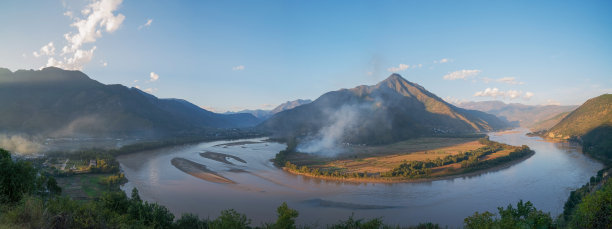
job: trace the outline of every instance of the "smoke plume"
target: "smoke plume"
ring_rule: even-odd
[[[19,135],[12,135],[0,134],[0,147],[10,152],[22,155],[31,155],[36,154],[40,152],[44,149],[43,145],[38,143],[30,137]]]
[[[330,124],[324,127],[313,137],[307,139],[300,144],[297,149],[300,152],[311,153],[329,157],[334,156],[345,151],[344,142],[346,133],[358,127],[362,114],[365,111],[363,106],[353,105],[344,105],[339,109],[332,112],[328,117],[330,117]]]

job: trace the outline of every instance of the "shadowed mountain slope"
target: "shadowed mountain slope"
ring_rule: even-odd
[[[602,126],[612,126],[612,94],[605,94],[588,100],[582,105],[570,113],[557,124],[548,131],[548,136],[556,138],[569,138],[577,136],[582,136],[595,129]]]
[[[19,70],[14,73],[6,69],[0,69],[0,131],[7,133],[23,133],[56,137],[69,136],[90,136],[94,137],[109,136],[145,135],[152,136],[195,132],[210,128],[228,128],[254,126],[258,120],[250,114],[237,114],[227,115],[217,114],[203,109],[184,100],[176,99],[160,99],[135,88],[128,88],[122,85],[105,85],[91,79],[80,71],[68,71],[51,67],[40,70]]]

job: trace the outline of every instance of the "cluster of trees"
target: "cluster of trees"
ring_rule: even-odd
[[[57,184],[57,182],[54,177],[49,175],[50,174],[39,173],[39,170],[35,169],[30,162],[22,161],[14,161],[8,151],[0,149],[0,204],[12,204],[18,202],[25,195],[37,195],[46,198],[61,193],[61,189]]]
[[[515,149],[506,156],[500,157],[494,159],[488,160],[479,160],[479,157],[471,158],[467,160],[462,162],[462,168],[466,168],[465,172],[470,171],[484,169],[492,167],[514,160],[521,158],[534,153],[528,146],[524,145],[520,147],[514,147]]]
[[[351,173],[345,172],[340,169],[336,168],[310,168],[306,166],[298,166],[286,160],[284,168],[295,173],[306,174],[314,176],[318,176],[338,178],[361,178],[373,176],[374,175],[367,172],[357,172]]]
[[[418,161],[412,161],[403,163],[389,172],[383,173],[380,175],[383,177],[404,177],[415,178],[428,177],[431,173],[431,168],[442,166],[455,163],[461,163],[462,168],[482,168],[481,165],[485,164],[490,165],[494,165],[488,161],[481,161],[480,158],[503,149],[512,148],[516,148],[514,153],[506,157],[497,158],[499,159],[503,158],[503,160],[498,160],[505,162],[515,159],[517,155],[524,155],[520,153],[524,150],[529,150],[527,146],[520,147],[516,147],[492,141],[490,141],[488,137],[479,139],[479,142],[485,146],[477,149],[452,155],[448,155],[443,158],[438,158],[434,160]],[[495,165],[502,162],[496,161]]]
[[[520,199],[515,209],[512,205],[508,205],[506,208],[498,207],[499,217],[494,214],[487,211],[483,213],[476,212],[471,216],[464,219],[464,224],[465,228],[470,229],[493,228],[556,228],[552,218],[549,213],[545,213],[535,208],[532,203],[528,201],[525,203]]]
[[[276,154],[274,159],[273,160],[274,164],[279,167],[281,167],[287,163],[290,156],[291,155],[297,153],[296,149],[298,144],[297,139],[295,138],[289,138],[286,142],[287,146],[285,150],[283,150]]]
[[[589,182],[584,185],[580,188],[571,192],[564,206],[563,213],[559,219],[560,225],[570,225],[579,228],[581,227],[585,229],[587,224],[592,224],[588,227],[593,227],[592,223],[586,223],[584,215],[589,215],[585,213],[588,208],[594,207],[602,210],[601,215],[606,216],[612,216],[612,189],[612,182],[609,182],[609,177],[604,177],[604,175],[610,168],[608,167],[598,171],[597,175],[590,178]],[[608,225],[608,228],[612,228],[612,217],[607,217],[607,223],[599,223],[597,224]],[[607,204],[605,201],[604,196],[607,196]],[[606,219],[606,217],[601,217],[601,219]],[[593,220],[591,217],[589,221]]]
[[[118,174],[107,176],[109,177],[104,177],[101,181],[101,183],[108,186],[109,187],[117,186],[123,184],[127,182],[127,179],[123,173],[116,173]]]

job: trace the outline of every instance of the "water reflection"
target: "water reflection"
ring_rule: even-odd
[[[129,192],[133,186],[140,190],[142,198],[149,201],[156,201],[168,207],[175,213],[192,212],[204,217],[216,217],[221,210],[231,208],[248,215],[256,224],[273,221],[276,217],[275,208],[284,201],[300,212],[299,223],[325,225],[346,218],[354,212],[356,217],[382,217],[386,223],[406,225],[429,221],[453,227],[461,225],[464,218],[476,211],[496,211],[497,206],[505,206],[521,199],[533,201],[537,208],[551,212],[553,216],[560,214],[564,203],[570,191],[579,187],[603,166],[580,152],[580,147],[572,144],[546,142],[537,137],[524,136],[525,130],[503,134],[494,133],[489,136],[492,140],[514,145],[527,145],[536,151],[535,155],[524,161],[501,170],[451,179],[414,183],[391,183],[365,184],[323,180],[289,174],[275,168],[269,160],[286,146],[281,144],[266,142],[261,139],[250,139],[261,143],[247,145],[215,146],[229,141],[211,142],[179,147],[175,147],[121,156],[117,158],[130,182],[122,188]],[[218,184],[204,181],[184,173],[169,164],[173,157],[181,157],[203,164],[238,184]],[[202,157],[198,153],[209,151],[237,156],[249,163],[239,165],[230,165]],[[371,206],[393,206],[393,208],[384,208]],[[240,168],[243,172],[234,172]]]

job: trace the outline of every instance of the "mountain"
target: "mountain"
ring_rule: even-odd
[[[462,109],[448,103],[419,85],[408,81],[397,74],[393,74],[386,79],[374,86],[360,86],[350,89],[343,89],[326,93],[310,103],[288,110],[280,112],[258,126],[258,128],[271,132],[278,136],[290,136],[311,137],[318,136],[325,139],[336,139],[340,142],[352,143],[381,144],[422,136],[429,136],[439,134],[456,134],[480,132],[502,129],[509,127],[508,123],[504,122],[493,115],[478,111]]]
[[[548,130],[558,123],[570,113],[569,111],[567,112],[563,112],[556,115],[552,117],[535,123],[529,126],[529,128],[535,132],[540,131],[544,131]]]
[[[583,151],[589,153],[594,156],[606,160],[612,160],[612,94],[606,94],[590,99],[571,113],[570,113],[557,124],[550,129],[544,136],[548,138],[559,139],[570,139],[577,140],[582,143]]]
[[[308,99],[306,100],[305,100],[300,99],[292,101],[288,101],[278,106],[271,110],[264,110],[260,109],[254,110],[244,110],[236,112],[227,112],[224,114],[233,114],[246,113],[251,114],[262,121],[266,120],[275,114],[286,110],[292,109],[299,106],[312,102],[313,101]]]
[[[312,102],[312,100],[308,99],[304,100],[300,99],[292,101],[290,101],[284,102],[286,103],[281,104],[269,112],[272,114],[274,114],[287,110],[292,109],[299,106],[307,104]]]
[[[258,120],[250,114],[237,114],[227,115],[217,114],[203,109],[184,100],[176,99],[161,99],[135,88],[130,88],[120,85],[105,85],[91,79],[81,71],[68,71],[57,68],[50,67],[39,70],[20,70],[13,72],[7,69],[0,69],[0,130],[5,133],[23,133],[56,137],[69,136],[114,136],[145,135],[149,136],[195,132],[212,128],[232,128],[253,126],[257,124]]]
[[[513,103],[507,104],[500,101],[484,101],[480,102],[464,102],[456,105],[466,109],[477,110],[492,114],[513,123],[518,126],[529,128],[533,130],[537,130],[548,129],[558,122],[553,119],[557,117],[557,121],[560,120],[557,116],[564,112],[569,112],[575,109],[578,106],[560,106],[556,105],[534,106],[517,103]]]
[[[250,114],[262,121],[268,119],[272,114],[269,112],[272,110],[267,110],[259,109],[253,110],[245,109],[247,110],[243,110],[234,112],[230,111],[223,113],[224,114]]]
[[[583,136],[595,128],[603,126],[612,126],[612,94],[605,94],[588,100],[582,105],[570,113],[557,124],[550,129],[547,133],[548,136],[554,138],[562,138],[567,139],[567,138]]]

